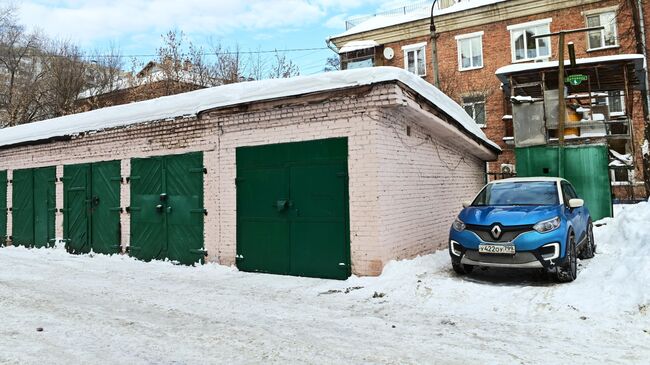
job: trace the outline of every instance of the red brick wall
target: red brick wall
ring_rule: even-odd
[[[550,32],[586,27],[586,21],[581,12],[618,5],[617,25],[619,40],[619,47],[595,51],[587,51],[587,33],[568,34],[566,42],[574,42],[577,58],[593,57],[626,53],[636,53],[636,40],[634,36],[631,10],[626,0],[606,0],[595,4],[577,6],[567,9],[543,13],[531,16],[467,28],[457,31],[439,33],[436,43],[441,84],[440,89],[460,103],[462,96],[470,94],[474,91],[486,94],[486,126],[483,131],[504,150],[498,161],[489,164],[489,172],[499,172],[501,164],[506,163],[511,164],[515,162],[513,146],[503,142],[507,125],[501,118],[506,114],[511,114],[505,110],[504,95],[500,88],[500,81],[494,76],[497,69],[512,63],[511,38],[508,26],[551,17]],[[458,71],[458,53],[456,36],[483,31],[483,68],[465,71]],[[404,67],[401,46],[427,41],[427,73],[426,80],[433,83],[433,65],[431,61],[431,37],[420,37],[384,45],[395,49],[395,58],[384,63],[389,66]],[[635,99],[634,121],[637,170],[636,181],[642,181],[641,156],[639,146],[643,139],[643,115],[640,96],[637,92]],[[551,40],[551,59],[557,59],[558,43],[557,37]],[[646,24],[650,18],[649,0],[644,4]]]

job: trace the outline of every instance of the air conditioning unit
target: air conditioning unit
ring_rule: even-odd
[[[515,166],[514,164],[501,164],[501,173],[504,174],[514,174],[516,173]]]

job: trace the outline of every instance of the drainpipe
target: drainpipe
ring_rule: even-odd
[[[642,0],[637,0],[636,5],[638,13],[638,22],[640,34],[641,47],[636,48],[642,48],[641,50],[646,62],[644,62],[645,82],[645,90],[642,91],[642,96],[645,102],[643,103],[644,117],[644,139],[650,142],[650,85],[647,61],[648,59],[644,19]],[[650,196],[650,155],[643,155],[644,183],[646,191],[646,194]]]
[[[436,33],[436,29],[434,21],[434,10],[437,0],[434,0],[431,8],[430,25],[430,30],[432,46],[431,45],[432,51],[432,61],[434,81],[434,85],[440,89],[439,70],[437,56],[437,49],[436,40],[438,36]]]

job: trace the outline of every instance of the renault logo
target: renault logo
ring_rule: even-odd
[[[501,237],[502,230],[500,226],[499,225],[495,225],[491,230],[492,235],[494,239],[499,239],[500,235]]]

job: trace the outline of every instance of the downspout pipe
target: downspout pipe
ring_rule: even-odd
[[[434,21],[434,11],[437,0],[434,0],[431,7],[430,24],[430,28],[432,56],[432,61],[434,81],[434,85],[440,89],[439,68],[437,56],[437,47],[436,40],[438,35],[436,33],[436,29]]]
[[[637,6],[639,18],[640,38],[642,46],[642,53],[645,59],[644,65],[645,79],[645,89],[642,93],[645,100],[643,107],[644,107],[644,141],[650,141],[650,82],[648,79],[650,76],[648,72],[648,57],[644,19],[642,0],[637,0]],[[650,155],[642,155],[644,170],[644,183],[647,195],[650,195]]]

